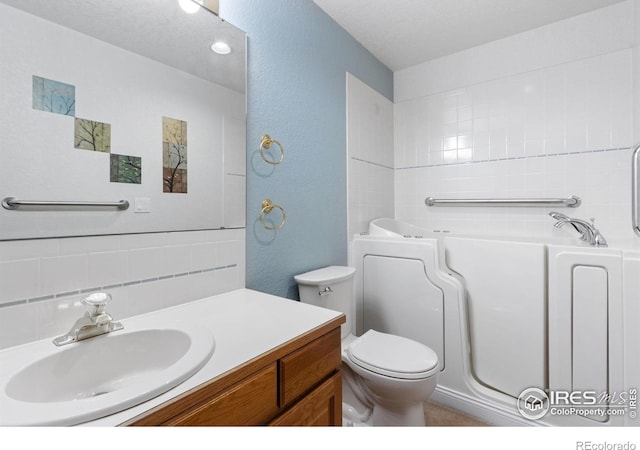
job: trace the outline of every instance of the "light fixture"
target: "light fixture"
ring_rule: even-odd
[[[178,2],[181,8],[186,12],[190,14],[196,13],[200,8],[203,2],[203,0],[178,0]]]
[[[231,49],[229,45],[223,41],[215,41],[211,46],[211,50],[216,53],[221,55],[225,55],[231,53]]]

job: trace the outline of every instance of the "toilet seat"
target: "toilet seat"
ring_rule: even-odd
[[[351,342],[346,348],[346,354],[350,361],[365,369],[378,374],[394,378],[405,379],[418,379],[427,378],[438,372],[438,359],[436,353],[428,347],[415,341],[399,336],[378,332],[374,330],[369,330],[360,337]]]

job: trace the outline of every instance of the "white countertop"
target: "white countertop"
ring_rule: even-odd
[[[118,425],[246,362],[339,316],[338,312],[246,289],[235,291],[215,296],[130,318],[121,320],[125,328],[152,328],[155,322],[172,321],[186,321],[199,324],[207,328],[213,333],[216,343],[215,352],[205,366],[189,379],[170,390],[146,402],[115,414],[85,423],[78,426],[113,426]],[[26,350],[30,343],[2,351],[5,355]]]

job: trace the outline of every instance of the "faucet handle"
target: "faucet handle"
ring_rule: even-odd
[[[558,221],[568,220],[571,219],[567,216],[561,213],[554,211],[548,213],[549,216]]]
[[[82,303],[85,305],[87,312],[91,317],[99,315],[105,312],[106,305],[112,298],[110,294],[102,292],[98,292],[90,295],[82,300]]]

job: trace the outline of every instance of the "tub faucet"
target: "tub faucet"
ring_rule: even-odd
[[[596,219],[591,219],[591,223],[585,221],[580,219],[572,218],[557,212],[550,212],[549,215],[557,221],[554,225],[555,228],[560,228],[569,223],[574,229],[580,233],[580,239],[592,246],[601,247],[606,247],[607,243],[605,238],[595,226],[593,221]]]
[[[123,329],[123,325],[119,322],[114,322],[112,318],[105,310],[106,306],[111,297],[108,293],[95,293],[82,300],[86,308],[84,316],[78,319],[68,333],[62,336],[55,338],[52,342],[57,346],[61,346],[93,337],[103,334]]]

